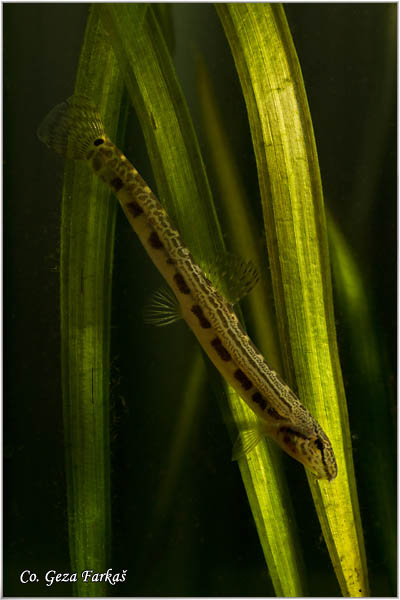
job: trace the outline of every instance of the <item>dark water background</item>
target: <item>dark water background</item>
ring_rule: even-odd
[[[42,574],[51,569],[67,573],[69,566],[65,494],[60,366],[58,253],[62,163],[36,139],[36,126],[53,105],[71,95],[89,4],[4,4],[3,8],[4,76],[4,372],[4,593],[9,596],[24,595],[59,596],[72,594],[69,584],[21,586],[18,575],[26,569]],[[165,467],[165,457],[179,400],[179,385],[197,346],[182,326],[175,331],[171,349],[171,332],[145,329],[138,312],[160,280],[120,214],[117,223],[113,297],[112,395],[116,414],[113,430],[113,541],[111,565],[115,571],[128,569],[128,583],[114,590],[115,595],[258,596],[274,595],[237,466],[230,461],[231,446],[210,387],[205,393],[205,400],[183,468],[168,522],[155,532],[148,520]],[[313,4],[286,4],[286,12],[302,68],[314,126],[326,200],[361,267],[373,299],[374,319],[390,361],[387,376],[394,390],[396,358],[396,6],[387,4]],[[201,130],[192,55],[199,48],[204,52],[249,194],[257,197],[256,170],[244,105],[227,44],[212,5],[171,4],[175,36],[175,65],[196,125]],[[293,483],[300,534],[303,541],[311,595],[339,595],[302,470],[289,460],[285,464]],[[395,595],[380,555],[376,552],[371,523],[380,516],[369,513],[360,496],[373,595]],[[154,184],[144,150],[127,146],[126,153],[136,152],[139,170]],[[156,384],[171,397],[171,414],[158,414]],[[370,458],[358,456],[357,419],[351,421],[356,462]],[[131,389],[143,400],[144,407],[128,404]],[[342,364],[346,383],[351,377],[351,363]],[[171,352],[177,356],[171,364],[162,359]],[[132,131],[139,131],[134,115],[130,116]],[[344,336],[338,314],[339,341]],[[130,285],[136,285],[134,307]],[[145,340],[137,352],[137,339]],[[127,283],[134,273],[134,284]]]

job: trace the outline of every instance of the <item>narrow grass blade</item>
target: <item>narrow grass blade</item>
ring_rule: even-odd
[[[356,399],[362,397],[362,403],[353,403],[352,412],[359,428],[359,438],[357,442],[361,456],[373,456],[373,461],[361,460],[359,466],[362,475],[364,512],[370,515],[370,526],[373,530],[378,547],[373,551],[384,557],[383,561],[395,595],[397,576],[397,532],[393,525],[397,519],[396,502],[396,441],[395,420],[393,416],[395,401],[389,385],[390,376],[385,351],[379,335],[379,326],[374,317],[370,295],[364,281],[359,267],[345,239],[332,217],[328,213],[327,218],[336,302],[341,323],[344,360],[350,362],[349,385]]]
[[[322,192],[312,125],[300,69],[282,6],[278,4],[218,4],[217,9],[233,54],[246,102],[257,163],[280,336],[287,373],[296,379],[300,397],[317,419],[330,438],[336,454],[339,475],[332,483],[316,481],[309,475],[309,482],[318,515],[331,558],[343,595],[350,596],[369,595],[364,545],[351,450],[351,441],[345,397],[337,350],[333,311],[329,261]]]
[[[224,220],[224,231],[227,230],[229,242],[238,255],[252,261],[261,277],[259,282],[249,296],[244,299],[246,322],[251,330],[251,334],[273,368],[279,373],[283,372],[282,361],[279,348],[275,312],[270,301],[272,294],[272,282],[268,276],[269,272],[265,257],[258,244],[259,230],[256,225],[254,216],[248,207],[249,203],[239,173],[240,173],[227,138],[226,132],[222,128],[222,121],[213,92],[210,79],[205,66],[201,58],[197,56],[197,71],[198,91],[205,131],[218,189],[218,198],[223,209],[220,211]]]
[[[222,238],[197,142],[184,100],[175,75],[170,58],[153,12],[149,9],[143,22],[143,27],[138,30],[137,21],[140,15],[136,4],[107,4],[96,7],[100,12],[119,62],[123,65],[126,84],[143,129],[158,188],[159,196],[173,216],[184,239],[196,258],[209,263],[224,250]],[[251,459],[241,459],[240,467],[276,593],[288,596],[303,595],[304,585],[294,528],[291,520],[290,499],[281,477],[281,470],[274,465],[265,445],[254,451]],[[243,402],[230,390],[228,395],[234,416],[240,423],[252,417]],[[288,548],[282,560],[282,538]]]
[[[152,522],[155,529],[164,515],[168,514],[168,510],[174,498],[174,494],[178,493],[178,485],[180,470],[184,462],[188,442],[194,434],[196,422],[201,409],[201,403],[204,397],[203,393],[206,378],[205,365],[200,349],[197,347],[187,374],[187,381],[184,388],[184,392],[178,418],[171,437],[172,441],[165,461],[166,469],[165,467],[166,476],[160,483],[159,489],[156,495],[157,500],[154,509],[154,515]]]
[[[103,4],[96,7],[110,36],[114,51],[123,70],[127,89],[141,124],[161,201],[165,202],[180,231],[185,227],[191,238],[191,249],[195,256],[201,256],[209,260],[216,252],[222,239],[217,223],[208,183],[193,126],[175,74],[170,56],[153,10],[149,8],[143,21],[142,6],[135,4]],[[198,235],[198,219],[205,223],[206,230],[202,236]],[[138,33],[138,24],[142,21],[144,25]]]
[[[230,235],[236,250],[253,261],[261,275],[260,282],[245,301],[244,313],[252,328],[252,335],[268,360],[279,373],[283,371],[277,335],[275,314],[270,302],[271,293],[271,282],[268,276],[269,272],[256,242],[258,238],[258,231],[248,207],[248,202],[235,160],[230,148],[222,123],[205,66],[198,56],[198,87],[205,129],[216,175],[220,201],[223,206]],[[297,538],[293,531],[293,518],[291,505],[285,496],[286,505],[282,507],[282,498],[280,490],[284,489],[287,495],[287,485],[283,476],[279,455],[273,443],[269,443],[264,447],[256,448],[246,460],[241,460],[239,464],[244,481],[248,482],[246,486],[247,493],[277,596],[290,596],[304,593],[305,581]],[[233,396],[230,402],[232,412],[237,422],[256,423],[250,410]],[[262,517],[268,514],[276,516],[267,521]],[[237,433],[235,429],[232,433],[233,442]],[[282,539],[288,539],[287,543],[281,544]],[[255,490],[263,490],[258,495]],[[288,538],[288,531],[292,532]]]
[[[65,437],[69,540],[72,572],[81,573],[87,569],[100,574],[109,568],[110,530],[109,401],[111,279],[116,205],[103,185],[88,170],[86,165],[69,160],[66,164],[62,199],[60,277],[62,380]],[[112,135],[116,134],[122,91],[122,81],[117,64],[97,15],[92,12],[88,21],[77,74],[75,93],[88,96],[96,101],[101,109]],[[76,596],[91,596],[106,595],[107,583],[85,581],[79,576],[73,588]]]

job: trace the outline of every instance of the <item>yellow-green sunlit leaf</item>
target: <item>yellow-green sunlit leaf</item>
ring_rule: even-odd
[[[362,596],[369,594],[365,554],[352,457],[347,410],[337,349],[333,311],[327,238],[321,185],[314,136],[300,68],[282,6],[278,4],[220,4],[217,9],[230,44],[246,102],[257,163],[268,249],[283,356],[288,376],[297,383],[300,397],[329,436],[336,455],[339,476],[332,482],[318,481],[307,474],[321,526],[343,595]]]

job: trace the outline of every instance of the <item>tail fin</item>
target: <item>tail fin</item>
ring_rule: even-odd
[[[66,101],[54,107],[42,122],[37,131],[39,139],[58,154],[66,158],[83,159],[85,156],[90,145],[97,139],[105,136],[104,126],[94,103],[89,99],[83,96],[73,96]]]

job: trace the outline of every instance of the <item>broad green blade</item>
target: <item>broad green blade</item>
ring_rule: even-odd
[[[157,183],[158,195],[176,222],[185,241],[196,258],[210,264],[214,256],[219,256],[224,250],[222,238],[197,142],[182,93],[178,84],[167,49],[152,10],[148,10],[141,29],[137,26],[137,20],[141,15],[137,4],[107,4],[96,6],[102,17],[118,60],[123,67],[127,87],[143,129],[150,158]],[[304,585],[295,530],[290,510],[291,502],[283,481],[278,460],[274,460],[275,452],[270,452],[265,445],[260,445],[248,459],[241,459],[240,464],[241,471],[276,594],[290,596],[303,595]],[[234,417],[241,422],[254,418],[243,402],[233,391],[229,390],[229,399]]]
[[[300,398],[319,422],[331,440],[338,462],[338,477],[333,482],[317,481],[308,476],[317,512],[339,584],[344,596],[368,596],[368,583],[365,554],[354,472],[347,410],[337,349],[331,290],[330,271],[322,192],[314,136],[300,68],[282,6],[278,4],[246,4],[218,4],[217,9],[233,54],[246,102],[257,163],[270,263],[280,335],[286,371],[297,382]]]
[[[102,574],[110,567],[110,467],[109,444],[109,393],[111,281],[116,203],[106,188],[89,170],[85,164],[74,161],[66,161],[62,203],[61,229],[60,278],[62,378],[66,459],[69,541],[71,561],[71,572],[81,573],[87,569]],[[97,102],[111,135],[116,136],[122,91],[122,81],[117,64],[98,16],[92,12],[88,21],[77,74],[75,93],[88,96]],[[107,594],[107,583],[85,581],[79,576],[73,588],[76,596],[101,596]]]

